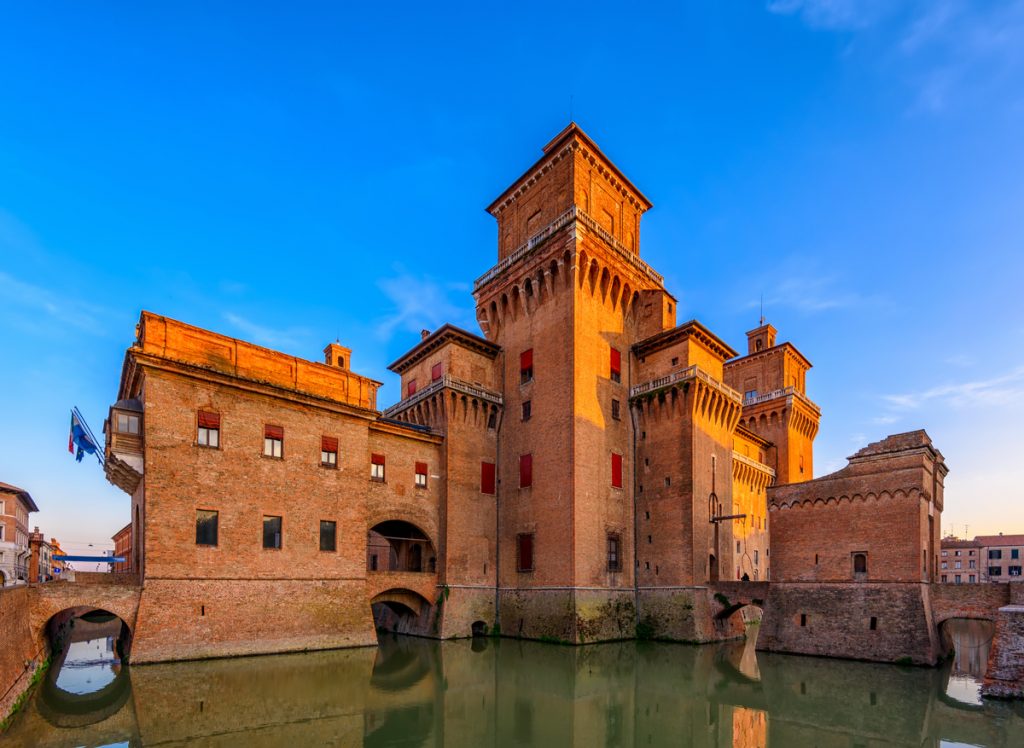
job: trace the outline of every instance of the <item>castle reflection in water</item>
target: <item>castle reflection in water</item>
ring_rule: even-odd
[[[982,746],[1024,746],[1024,708],[1018,704],[976,701],[957,692],[957,667],[970,669],[971,643],[984,643],[985,631],[959,631],[965,662],[932,669],[755,653],[751,642],[708,646],[630,642],[571,647],[511,640],[480,639],[443,642],[385,635],[380,647],[122,668],[96,699],[56,693],[56,677],[49,678],[4,740],[12,746],[130,745],[279,746],[705,746],[709,748],[780,746],[938,746],[956,742]]]

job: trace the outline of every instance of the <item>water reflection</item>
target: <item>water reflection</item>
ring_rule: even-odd
[[[377,648],[142,666],[123,669],[105,689],[123,682],[129,695],[99,722],[71,725],[48,719],[41,690],[4,740],[14,746],[130,745],[277,746],[655,746],[740,747],[861,746],[1024,746],[1024,712],[1020,705],[994,702],[971,708],[946,697],[945,689],[952,663],[944,670],[868,664],[757,653],[744,642],[706,647],[632,642],[574,648],[511,640],[439,641],[387,636]]]
[[[981,687],[988,660],[994,633],[994,625],[991,621],[968,619],[951,619],[942,624],[941,633],[947,648],[952,648],[953,658],[945,691],[946,695],[955,700],[965,704],[978,706],[982,705]]]

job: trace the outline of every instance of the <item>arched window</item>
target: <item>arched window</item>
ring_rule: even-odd
[[[867,574],[867,555],[864,553],[855,553],[853,557],[853,562],[854,574]]]

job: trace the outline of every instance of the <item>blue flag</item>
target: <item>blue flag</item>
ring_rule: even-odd
[[[97,446],[88,433],[76,414],[72,410],[71,419],[71,427],[69,437],[69,452],[75,453],[75,447],[77,447],[76,461],[81,462],[85,454],[95,454],[97,450]]]

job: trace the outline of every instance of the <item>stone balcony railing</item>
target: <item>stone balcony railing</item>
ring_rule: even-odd
[[[518,262],[531,254],[542,244],[562,228],[574,222],[578,222],[604,240],[622,260],[660,286],[664,284],[664,278],[601,226],[597,221],[574,205],[564,212],[480,277],[474,283],[474,292],[478,291]]]
[[[406,398],[391,406],[382,412],[382,417],[390,418],[445,388],[449,388],[467,395],[499,406],[503,404],[502,395],[449,375],[444,376]]]
[[[712,387],[720,391],[729,398],[738,401],[742,399],[739,392],[712,377],[712,376],[696,365],[692,365],[674,371],[662,377],[631,387],[629,396],[633,398],[662,389],[676,383],[692,379],[700,379]]]
[[[799,391],[793,386],[789,386],[765,393],[743,398],[743,405],[744,407],[758,404],[779,398],[792,396],[796,397],[815,411],[820,413],[820,408],[805,395]]]

